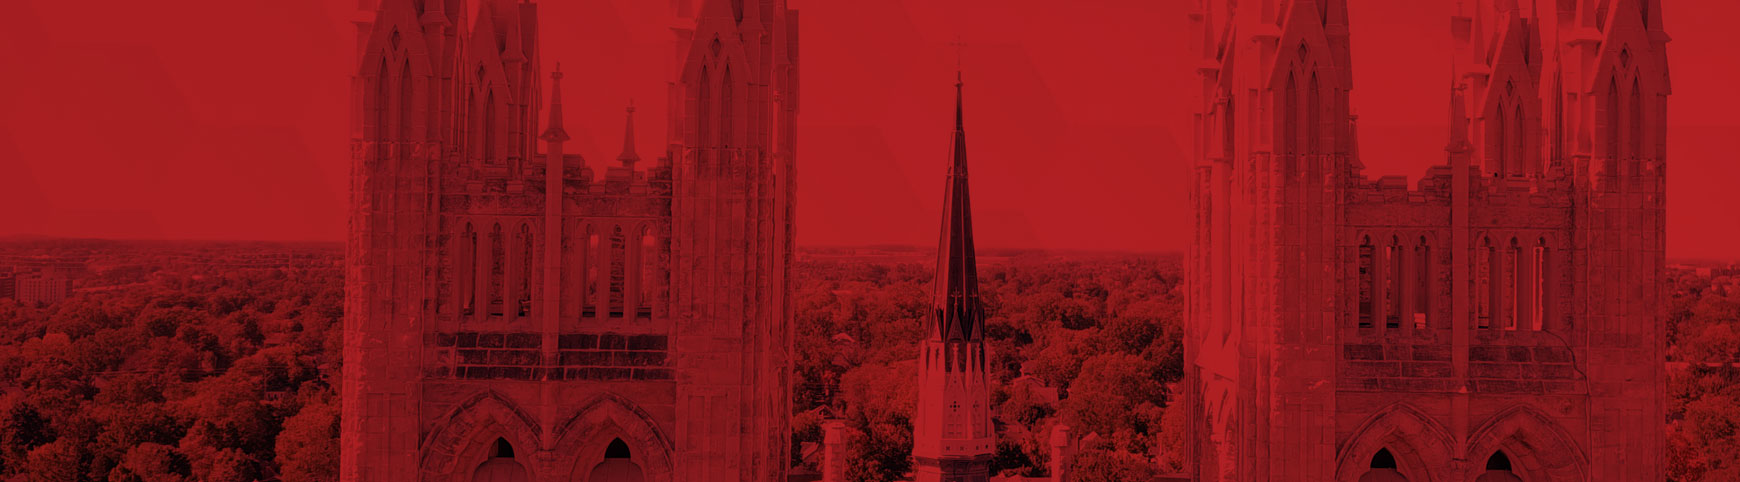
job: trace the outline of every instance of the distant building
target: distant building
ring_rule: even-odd
[[[0,299],[10,298],[17,299],[17,280],[15,274],[10,272],[0,272]]]
[[[26,305],[53,304],[63,300],[71,293],[72,280],[66,277],[53,274],[40,274],[19,279],[16,284],[16,297],[19,302]]]

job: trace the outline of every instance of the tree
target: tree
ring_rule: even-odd
[[[144,443],[129,449],[119,465],[109,472],[108,482],[186,482],[189,469],[188,462],[173,447],[152,443]]]
[[[54,440],[54,434],[47,419],[31,405],[18,397],[8,397],[6,401],[0,405],[0,474],[21,474],[27,466],[28,455],[36,448]]]
[[[75,442],[67,439],[61,439],[40,446],[29,452],[26,473],[30,482],[79,482],[82,469],[79,450]]]
[[[279,466],[281,478],[288,482],[320,482],[337,480],[337,469],[339,460],[338,441],[340,420],[338,409],[326,401],[306,404],[300,412],[286,420],[276,440],[276,462]]]

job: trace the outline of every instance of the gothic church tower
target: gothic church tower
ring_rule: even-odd
[[[950,167],[947,179],[931,309],[925,317],[920,359],[919,392],[914,418],[913,454],[915,482],[984,482],[989,479],[990,461],[995,445],[989,410],[988,360],[984,342],[984,311],[980,300],[973,235],[961,88],[957,81],[957,106]]]
[[[1343,0],[1202,0],[1192,18],[1201,90],[1192,199],[1197,214],[1189,261],[1186,349],[1189,471],[1197,481],[1605,481],[1660,480],[1664,471],[1664,292],[1667,59],[1658,0],[1462,0],[1450,23],[1454,47],[1446,158],[1416,177],[1367,178],[1357,150],[1356,119],[1349,113],[1348,10]]]
[[[632,107],[620,153],[569,153],[560,71],[550,74],[548,122],[539,114],[545,104],[537,3],[514,0],[479,0],[474,10],[459,0],[365,0],[358,18],[358,70],[354,80],[352,178],[347,263],[340,477],[355,481],[762,481],[783,481],[789,460],[791,317],[789,276],[794,243],[798,16],[780,0],[703,0],[698,9],[680,4],[669,116],[671,137],[654,162],[643,162],[635,147]],[[569,91],[568,102],[588,99]]]

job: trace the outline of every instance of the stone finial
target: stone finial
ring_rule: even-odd
[[[1050,443],[1052,450],[1052,454],[1050,462],[1050,470],[1053,482],[1064,482],[1069,480],[1069,470],[1075,454],[1070,426],[1063,423],[1058,423],[1051,428]]]
[[[823,482],[844,482],[844,463],[846,459],[846,448],[847,428],[845,422],[838,420],[829,420],[823,424],[823,458],[821,471]]]

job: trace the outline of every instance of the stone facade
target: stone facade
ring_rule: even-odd
[[[1342,0],[1203,0],[1193,18],[1201,84],[1192,199],[1197,216],[1190,255],[1186,348],[1191,472],[1196,480],[1241,481],[1620,481],[1661,480],[1664,473],[1664,387],[1665,107],[1670,84],[1659,0],[1467,0],[1451,20],[1454,50],[1447,157],[1410,185],[1405,177],[1366,178],[1358,155],[1356,119],[1348,110],[1351,81],[1348,1]]]
[[[473,10],[457,0],[366,0],[357,19],[359,69],[353,81],[353,141],[344,344],[342,479],[357,481],[773,481],[785,478],[789,447],[791,307],[787,298],[793,241],[798,16],[782,0],[710,1],[677,9],[686,27],[676,28],[678,77],[670,81],[669,146],[654,162],[643,163],[634,149],[632,108],[624,151],[612,161],[565,152],[559,72],[551,74],[548,122],[540,123],[545,91],[540,64],[538,4],[506,0],[484,0]]]

